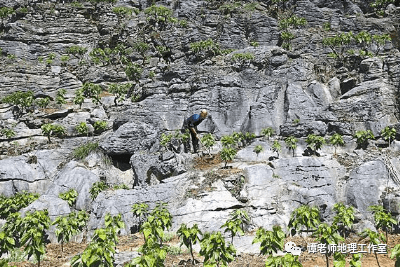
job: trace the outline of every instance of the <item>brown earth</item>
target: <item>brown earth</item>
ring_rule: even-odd
[[[61,254],[61,245],[57,244],[48,244],[44,260],[41,262],[40,266],[45,267],[59,267],[68,262],[73,256],[82,252],[85,248],[87,244],[72,243],[64,245],[64,252]],[[387,267],[395,265],[395,260],[389,259],[390,251],[395,245],[400,243],[400,235],[389,235],[388,254],[378,254],[379,266],[374,255],[369,253],[363,254],[362,261],[362,266],[369,267]],[[229,264],[229,267],[265,267],[266,256],[255,254],[242,254],[236,256],[235,260]],[[200,262],[195,265],[189,264],[191,258],[190,254],[187,250],[178,255],[168,255],[165,261],[165,266],[171,267],[176,266],[201,266],[204,258],[195,253],[195,258]],[[135,251],[143,244],[143,240],[140,234],[125,236],[120,236],[117,248],[120,252],[125,251]],[[326,267],[325,256],[321,254],[311,254],[304,250],[299,259],[304,267]],[[297,246],[307,247],[307,245],[316,241],[310,238],[292,237],[286,239],[286,242],[291,241],[295,242]],[[11,263],[8,265],[19,267],[35,267],[38,265],[29,261]],[[363,244],[368,244],[367,240],[359,241],[359,237],[355,236],[346,239],[346,244],[352,243]],[[179,246],[179,241],[176,236],[170,241],[165,244],[172,246]],[[348,267],[351,255],[346,255],[347,265]],[[333,261],[331,256],[329,266],[333,266]]]

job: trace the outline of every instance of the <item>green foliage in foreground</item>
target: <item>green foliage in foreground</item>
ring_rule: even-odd
[[[316,207],[311,207],[307,205],[303,205],[298,208],[297,208],[292,212],[288,227],[297,230],[302,230],[304,226],[308,232],[311,229],[316,229],[320,223],[320,213],[318,208]]]
[[[84,211],[72,212],[68,215],[64,216],[59,216],[53,221],[52,225],[57,225],[55,233],[59,242],[61,243],[61,249],[63,252],[63,244],[69,242],[72,237],[82,231],[86,225],[89,219],[89,214]]]
[[[25,191],[17,193],[14,196],[10,197],[5,197],[2,195],[0,195],[0,217],[1,219],[5,219],[10,215],[13,213],[17,212],[21,209],[26,207],[33,202],[39,198],[39,194],[33,193],[29,193]]]
[[[284,244],[285,233],[282,230],[280,226],[273,226],[273,230],[272,231],[268,231],[263,228],[259,228],[256,233],[256,237],[254,239],[252,243],[256,243],[260,242],[260,253],[264,255],[271,255],[278,252],[283,250]]]
[[[232,148],[229,148],[225,147],[220,151],[220,155],[221,159],[225,162],[225,167],[227,166],[227,162],[230,161],[232,161],[235,157],[237,153],[236,149]]]
[[[201,246],[200,255],[204,256],[204,267],[223,266],[227,266],[229,262],[233,262],[236,251],[232,244],[226,244],[225,240],[220,231],[215,233],[205,233],[201,242]]]
[[[45,231],[49,228],[50,224],[50,220],[47,210],[40,210],[32,213],[28,211],[22,221],[22,229],[21,246],[24,246],[24,251],[28,254],[28,258],[33,255],[38,262],[38,267],[40,267],[40,262],[42,257],[45,253],[46,246],[45,245]]]

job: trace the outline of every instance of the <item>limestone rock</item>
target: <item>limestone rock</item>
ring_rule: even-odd
[[[48,195],[52,195],[57,196],[61,193],[63,193],[71,189],[75,189],[78,193],[78,195],[75,206],[79,210],[89,210],[91,201],[89,191],[93,183],[101,181],[98,177],[93,173],[85,168],[75,161],[70,161],[65,167],[60,174],[56,177],[46,193]]]
[[[140,150],[146,150],[150,152],[154,151],[158,142],[158,133],[157,129],[153,126],[149,124],[138,122],[131,122],[124,124],[120,127],[108,137],[99,144],[105,150],[107,154],[112,155],[130,154],[131,155]]]

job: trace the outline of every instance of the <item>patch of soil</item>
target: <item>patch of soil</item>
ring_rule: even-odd
[[[73,256],[83,252],[87,245],[72,242],[64,245],[64,252],[61,254],[61,245],[57,244],[47,244],[46,251],[45,257],[40,266],[45,267],[59,267],[71,260]],[[291,241],[305,250],[300,255],[299,260],[304,267],[322,267],[326,266],[325,255],[318,253],[313,254],[307,252],[307,244],[316,243],[315,239],[299,237],[287,237],[285,242]],[[196,264],[191,264],[191,254],[186,250],[178,255],[174,255],[168,254],[165,261],[165,266],[169,267],[176,266],[185,266],[189,267],[198,266],[203,266],[204,257],[194,252],[195,259],[199,262]],[[256,254],[242,254],[236,256],[234,261],[227,266],[231,267],[264,267],[267,256]],[[141,234],[135,234],[133,235],[123,236],[119,237],[119,243],[117,247],[117,251],[137,251],[140,245],[143,245],[144,241]],[[395,260],[389,259],[390,251],[395,245],[400,243],[400,235],[389,235],[388,250],[389,254],[377,254],[380,267],[385,267],[394,266]],[[374,253],[365,253],[362,257],[362,266],[367,267],[373,267],[378,266]],[[22,262],[14,262],[9,264],[10,266],[23,267],[36,267],[38,264],[28,261]],[[354,235],[346,239],[345,243],[368,244],[368,240],[364,240],[360,241],[358,236]],[[172,246],[179,246],[179,239],[176,237],[165,244]],[[351,258],[351,254],[346,256],[347,267]],[[329,256],[329,266],[333,266],[333,259]]]
[[[194,168],[200,170],[205,170],[213,168],[219,166],[223,161],[220,156],[220,153],[216,154],[213,154],[210,156],[207,154],[201,156],[194,159]]]

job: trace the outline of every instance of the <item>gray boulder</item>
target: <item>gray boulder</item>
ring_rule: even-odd
[[[89,210],[91,202],[89,191],[93,183],[100,181],[99,177],[92,172],[81,165],[77,162],[71,160],[54,180],[49,188],[46,193],[48,195],[58,196],[60,192],[61,194],[71,189],[75,189],[78,193],[78,196],[75,205],[76,209],[81,210]]]
[[[155,127],[150,124],[139,122],[130,122],[124,124],[120,127],[108,137],[101,141],[100,146],[107,154],[112,155],[124,155],[128,154],[133,155],[138,151],[143,150],[153,152],[157,149],[158,139],[158,131]]]
[[[354,169],[350,172],[349,179],[345,188],[347,204],[351,205],[358,209],[362,215],[363,219],[367,218],[367,216],[371,214],[368,210],[368,206],[381,204],[383,199],[385,198],[385,192],[387,187],[392,187],[397,188],[397,185],[389,178],[386,166],[382,161],[377,160],[375,161],[369,161]]]
[[[186,171],[185,167],[183,163],[185,163],[185,156],[180,154],[174,153],[169,151],[167,152],[151,154],[147,153],[144,151],[140,151],[136,153],[131,157],[130,161],[134,174],[134,185],[153,185],[159,183],[166,178],[180,174]]]
[[[46,192],[52,183],[51,180],[57,174],[58,170],[57,168],[61,162],[65,159],[65,150],[40,150],[33,153],[5,159],[0,161],[0,194],[7,196],[11,196],[18,192],[25,190],[31,192],[42,194]]]

